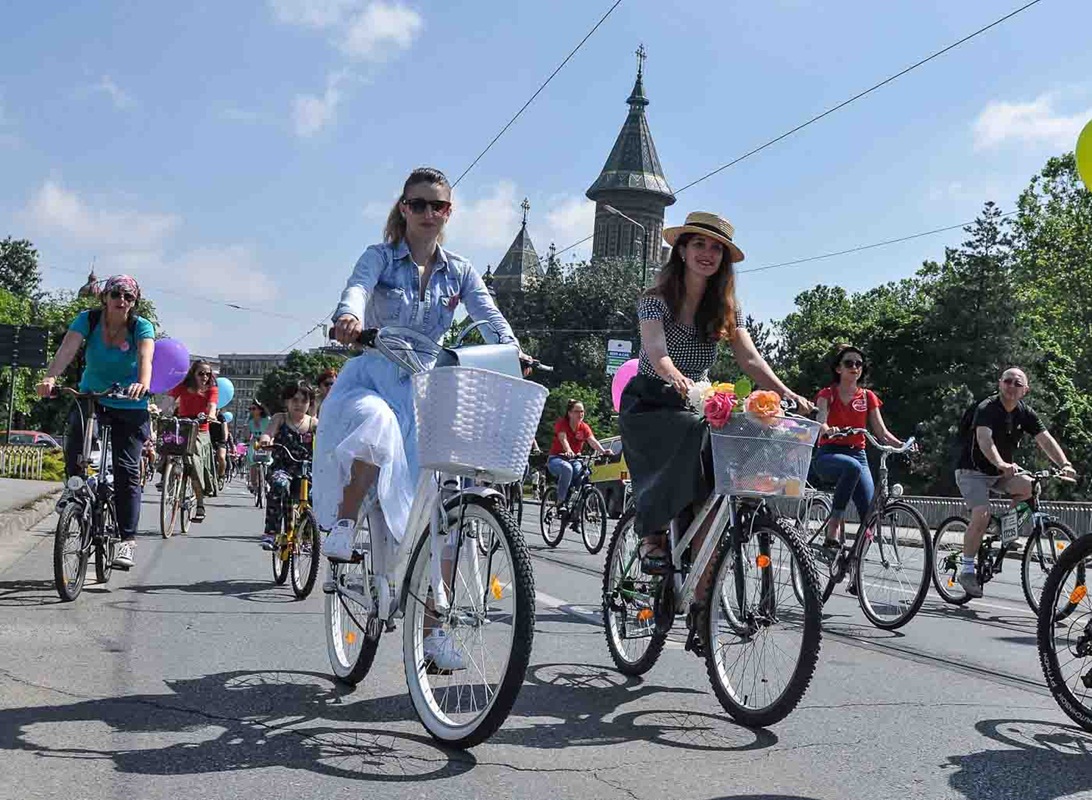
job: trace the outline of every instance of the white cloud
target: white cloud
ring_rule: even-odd
[[[545,218],[548,241],[543,242],[544,248],[548,248],[551,241],[559,248],[566,247],[592,233],[594,226],[595,204],[585,197],[577,195],[555,197],[550,201]]]
[[[522,197],[517,195],[516,186],[512,181],[502,180],[489,189],[485,195],[476,200],[464,200],[459,194],[454,197],[454,212],[448,227],[447,240],[452,243],[456,251],[461,247],[469,250],[479,248],[507,248],[518,231],[522,213],[519,207]],[[503,250],[494,259],[499,260],[503,254]]]
[[[243,245],[230,245],[219,247],[206,246],[187,251],[165,265],[169,275],[184,275],[186,282],[194,286],[195,292],[215,300],[238,301],[240,297],[245,297],[249,305],[260,305],[272,302],[277,294],[276,285],[270,276],[262,271],[258,264],[258,259],[250,247]]]
[[[360,3],[356,0],[270,0],[269,4],[277,20],[283,23],[319,29],[329,28],[342,23],[349,12]]]
[[[974,123],[975,147],[979,149],[994,147],[1010,142],[1039,143],[1056,148],[1070,149],[1074,147],[1080,130],[1092,115],[1092,109],[1087,109],[1072,115],[1064,115],[1055,110],[1055,94],[1045,93],[1032,101],[1023,103],[991,102],[980,114]]]
[[[115,107],[120,110],[131,108],[134,104],[132,97],[121,89],[109,75],[103,75],[99,82],[92,87],[93,91],[103,93],[110,97]]]
[[[358,14],[351,18],[339,44],[341,51],[347,56],[354,59],[377,62],[385,61],[397,52],[408,49],[423,27],[423,19],[418,13],[407,7],[397,3],[385,3],[377,0],[371,3]]]
[[[47,180],[33,195],[24,213],[27,223],[38,232],[59,237],[74,244],[131,250],[144,250],[160,246],[168,235],[176,229],[180,221],[176,215],[131,210],[97,209],[90,206],[74,192],[68,190],[54,180]]]
[[[342,96],[338,86],[340,79],[335,76],[329,76],[324,94],[320,96],[307,94],[299,94],[294,98],[293,109],[293,122],[296,135],[302,138],[308,138],[316,134],[333,121]]]

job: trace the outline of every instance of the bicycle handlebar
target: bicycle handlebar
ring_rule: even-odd
[[[105,391],[99,392],[84,392],[65,386],[54,386],[49,398],[53,399],[57,398],[63,394],[79,399],[98,399],[102,398],[119,399],[130,399],[118,383],[114,383],[110,388]]]
[[[287,447],[282,444],[275,442],[271,442],[265,445],[259,444],[255,445],[255,450],[271,450],[275,448],[278,448],[284,451],[288,458],[295,463],[300,464],[304,464],[312,460],[309,459],[299,459],[295,457]]]
[[[369,329],[362,329],[357,335],[355,343],[367,348],[374,348],[376,340],[379,334],[381,329],[371,328]],[[551,373],[555,370],[553,366],[547,365],[532,357],[523,354],[524,358],[520,359],[524,366],[529,368],[533,371],[545,373]],[[328,340],[337,341],[336,330],[330,329],[328,335]]]
[[[848,428],[831,428],[824,434],[824,438],[844,438],[855,435],[863,435],[868,443],[882,452],[892,454],[903,454],[912,450],[917,439],[912,436],[907,439],[901,447],[897,447],[880,443],[870,431],[864,428],[846,427]]]

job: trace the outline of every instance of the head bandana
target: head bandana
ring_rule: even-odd
[[[140,288],[136,280],[132,276],[122,274],[113,276],[105,280],[102,292],[107,294],[115,290],[119,290],[128,292],[134,295],[138,302],[141,297]]]

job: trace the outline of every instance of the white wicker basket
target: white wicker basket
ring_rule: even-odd
[[[802,496],[813,449],[820,425],[810,420],[792,417],[761,418],[747,412],[735,412],[722,429],[711,431],[716,493],[737,496]]]
[[[548,392],[544,387],[533,382],[486,370],[466,367],[440,367],[413,376],[414,403],[418,437],[419,464],[423,468],[499,483],[515,481],[524,475],[533,438],[537,430]]]

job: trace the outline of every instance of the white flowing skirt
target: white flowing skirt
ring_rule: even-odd
[[[344,488],[349,484],[353,461],[358,460],[379,466],[377,489],[382,521],[396,542],[402,542],[415,489],[417,472],[416,433],[410,377],[378,353],[365,353],[347,362],[322,406],[315,450],[313,473],[313,504],[320,527],[330,530],[339,518],[337,512]]]

